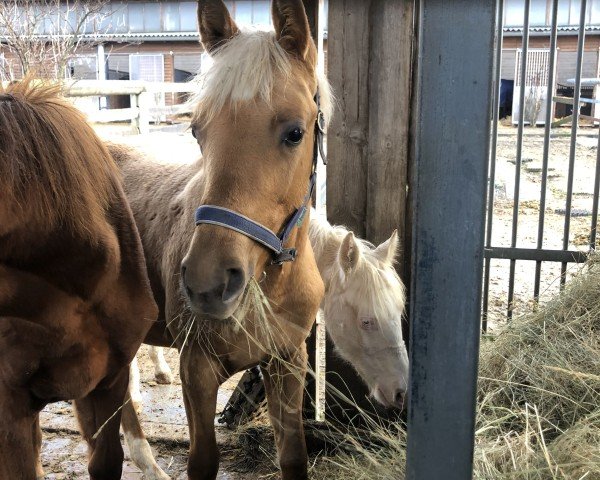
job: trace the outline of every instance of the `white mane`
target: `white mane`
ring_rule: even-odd
[[[289,81],[292,76],[292,64],[289,56],[276,40],[274,31],[248,30],[244,29],[218,49],[212,53],[213,63],[206,72],[198,74],[194,80],[199,86],[199,90],[189,101],[195,104],[194,118],[209,121],[228,103],[248,102],[258,98],[270,104],[275,81]],[[326,79],[319,76],[318,81],[322,109],[327,121],[331,118],[332,107],[330,88]]]
[[[359,305],[371,305],[377,315],[381,314],[381,319],[386,318],[390,311],[405,303],[405,292],[404,287],[397,273],[392,265],[383,263],[374,253],[374,246],[367,241],[355,237],[355,241],[360,251],[362,260],[358,263],[348,281],[341,273],[337,260],[339,249],[348,231],[345,227],[331,225],[325,220],[318,217],[313,209],[311,216],[309,235],[319,270],[328,290],[338,291],[353,299],[352,303]]]

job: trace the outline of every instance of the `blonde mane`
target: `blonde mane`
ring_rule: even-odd
[[[276,81],[291,81],[293,72],[292,63],[294,61],[276,40],[275,31],[248,30],[244,29],[212,53],[213,63],[206,72],[198,74],[194,80],[198,86],[198,91],[188,101],[195,105],[194,110],[193,121],[209,122],[228,104],[234,105],[260,99],[269,104]],[[325,78],[317,76],[322,110],[328,122],[332,112],[332,100],[329,84]]]
[[[334,299],[332,293],[338,291],[353,299],[351,303],[359,305],[372,305],[375,315],[382,319],[387,318],[390,309],[405,304],[405,288],[392,264],[386,264],[376,257],[373,244],[363,239],[355,238],[355,242],[360,251],[361,260],[353,271],[348,280],[343,276],[338,262],[338,256],[340,247],[349,230],[342,226],[334,226],[318,216],[313,209],[311,216],[309,236],[321,275],[326,286],[326,301]]]

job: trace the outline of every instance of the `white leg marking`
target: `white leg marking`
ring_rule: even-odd
[[[137,353],[130,365],[130,374],[129,387],[131,398],[132,403],[137,413],[141,413],[142,409],[142,399],[140,381],[140,372],[138,362]]]
[[[170,480],[170,478],[158,465],[155,460],[150,446],[148,442],[145,438],[136,438],[129,435],[128,432],[124,432],[126,441],[129,448],[131,459],[142,472],[145,480]]]
[[[150,346],[149,351],[149,356],[155,367],[155,380],[160,384],[171,384],[173,380],[172,372],[164,356],[164,349],[160,347]]]

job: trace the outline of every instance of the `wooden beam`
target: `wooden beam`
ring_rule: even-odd
[[[353,0],[340,0],[329,3],[328,50],[328,76],[337,100],[337,108],[331,122],[328,135],[327,198],[327,215],[330,221],[347,226],[359,236],[364,237],[366,233],[365,221],[367,206],[367,149],[369,110],[369,47],[370,25],[369,17],[371,1]]]
[[[407,178],[411,94],[412,32],[413,6],[411,1],[384,0],[374,3],[378,6],[372,9],[371,25],[375,27],[371,30],[369,77],[369,107],[367,147],[367,200],[365,221],[366,236],[371,242],[378,244],[387,239],[395,227],[400,231],[401,252],[405,252],[403,232],[406,218]],[[403,258],[399,258],[399,265],[403,265]]]

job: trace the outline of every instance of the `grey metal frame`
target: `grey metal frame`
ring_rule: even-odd
[[[473,449],[478,349],[479,345],[486,186],[489,150],[496,0],[421,0],[419,13],[416,100],[414,132],[414,164],[411,188],[412,241],[413,249],[410,309],[411,313],[411,371],[408,416],[407,480],[437,479],[454,480],[471,478]],[[463,108],[476,104],[479,108]]]
[[[549,250],[543,248],[549,156],[552,131],[552,103],[550,99],[554,96],[557,35],[557,24],[558,0],[553,0],[551,12],[550,45],[550,55],[544,137],[540,202],[536,248],[517,248],[517,228],[519,216],[519,197],[524,118],[524,102],[526,82],[522,81],[519,89],[520,105],[518,128],[514,197],[511,247],[492,247],[492,235],[498,113],[498,103],[501,59],[501,39],[497,46],[495,65],[496,77],[491,156],[490,161],[490,176],[488,188],[483,296],[482,331],[487,331],[487,323],[491,259],[510,259],[507,319],[512,319],[515,281],[515,266],[517,260],[535,261],[534,298],[539,299],[542,262],[557,262],[561,264],[561,285],[565,285],[567,264],[573,262],[580,263],[588,259],[585,252],[569,250],[570,221],[572,210],[573,185],[578,125],[578,106],[580,102],[580,93],[585,35],[586,0],[581,0],[579,24],[577,60],[573,106],[567,187],[562,250]],[[600,134],[599,134],[595,181],[589,244],[590,252],[596,248],[596,226],[598,214],[598,197],[600,189]],[[525,75],[527,64],[527,54],[529,39],[529,20],[530,0],[524,0],[524,21],[521,62],[521,75]],[[502,34],[502,22],[498,22],[498,35],[500,39]]]

